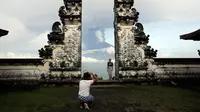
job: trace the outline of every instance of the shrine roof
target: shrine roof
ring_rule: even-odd
[[[0,29],[0,37],[3,36],[7,35],[9,31],[5,31],[7,30]]]
[[[200,41],[200,29],[199,29],[195,31],[187,34],[180,35],[180,39],[189,40]]]
[[[200,58],[154,58],[155,63],[158,64],[186,64],[187,65],[192,64],[196,65],[194,64],[199,64],[200,66]]]
[[[40,58],[0,58],[0,65],[4,65],[5,66],[6,65],[8,66],[11,65],[9,66],[14,65],[43,65],[42,60],[44,59]]]

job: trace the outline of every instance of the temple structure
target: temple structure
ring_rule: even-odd
[[[181,39],[187,40],[200,41],[200,29],[199,29],[195,31],[187,34],[181,35],[180,38]],[[198,54],[200,57],[200,50],[198,50]]]
[[[149,41],[149,35],[144,34],[144,29],[142,24],[138,21],[139,16],[139,12],[134,8],[134,0],[115,0],[114,3],[114,8],[115,18],[114,22],[115,34],[115,68],[116,68],[115,72],[117,77],[136,76],[134,75],[140,76],[153,74],[153,71],[151,70],[151,66],[153,62],[153,57],[156,57],[157,51],[147,45]]]
[[[0,30],[0,37],[7,35],[9,31],[1,29]]]
[[[45,71],[45,67],[43,63],[42,64],[42,59],[38,58],[34,59],[33,58],[29,59],[20,59],[4,58],[0,58],[0,79],[3,80],[14,80],[31,79],[40,79],[40,76],[43,71]],[[8,31],[0,29],[0,37],[8,34]]]
[[[180,78],[178,79],[187,78],[191,78],[195,79],[200,78],[200,58],[154,58],[154,60],[156,67],[155,71],[156,77],[167,79],[170,78]],[[200,29],[193,32],[187,34],[181,35],[180,34],[180,39],[189,40],[199,41],[200,39]],[[200,56],[200,50],[198,50],[199,54]]]
[[[114,0],[114,13],[115,15],[114,20],[115,48],[115,69],[116,77],[123,79],[128,78],[145,79],[167,79],[175,77],[176,78],[185,78],[189,77],[196,78],[200,78],[200,58],[155,58],[157,54],[157,50],[154,49],[147,45],[149,41],[150,36],[145,34],[143,25],[138,21],[139,16],[139,12],[133,7],[134,0]],[[70,79],[80,79],[81,75],[81,47],[82,40],[81,36],[82,30],[82,0],[64,0],[64,6],[59,7],[58,15],[60,18],[61,22],[57,21],[53,23],[52,27],[52,31],[47,35],[48,41],[48,45],[46,45],[42,48],[38,50],[40,58],[34,59],[0,59],[0,78],[7,78],[16,79],[16,77],[23,78],[29,77],[29,79],[38,79],[43,78],[47,76],[51,79],[53,77],[66,77]],[[186,35],[181,36],[181,38],[186,39],[190,37],[196,37],[194,36],[200,33],[199,29],[196,33],[189,34],[190,36]]]
[[[200,58],[154,58],[154,63],[156,66],[154,70],[155,74],[155,77],[153,78],[164,79],[182,79],[188,79],[186,78],[193,79],[191,78],[195,79],[200,78]]]
[[[40,75],[45,71],[45,67],[43,63],[42,64],[42,59],[37,58],[35,59],[20,59],[4,58],[6,59],[2,58],[0,60],[0,79],[3,80],[14,80],[31,79],[40,79]]]
[[[59,15],[61,22],[57,21],[53,24],[52,28],[52,32],[48,35],[48,44],[50,45],[47,45],[40,49],[39,52],[40,57],[44,59],[44,63],[48,63],[49,67],[49,73],[54,76],[58,76],[62,75],[66,77],[70,76],[71,77],[80,77],[81,75],[81,39],[81,29],[82,25],[81,21],[82,17],[82,0],[64,0],[64,2],[65,6],[61,6],[59,9]],[[62,26],[62,28],[59,27]]]
[[[193,32],[181,35],[180,34],[180,39],[189,40],[200,41],[200,29],[197,30]]]

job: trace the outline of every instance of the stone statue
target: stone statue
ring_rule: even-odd
[[[136,43],[134,44],[148,44],[149,40],[149,35],[146,36],[145,32],[144,34],[144,28],[142,24],[141,23],[137,23],[135,24],[136,28],[135,30],[134,28],[135,32],[135,41]]]
[[[152,48],[150,47],[152,46],[147,46],[145,50],[145,57],[148,58],[152,58],[157,56],[157,50],[155,50]]]
[[[60,27],[58,27],[62,24],[61,23],[57,21],[53,23],[55,24],[52,25],[52,32],[58,33],[62,33],[62,31]]]
[[[65,16],[66,14],[67,16],[67,11],[65,10],[65,6],[62,6],[60,7],[58,13],[59,11],[59,15],[61,18]]]
[[[64,35],[60,27],[58,27],[62,24],[61,23],[57,21],[53,23],[55,24],[52,25],[52,32],[46,36],[48,36],[48,41],[49,39],[48,43],[60,44],[64,44],[63,40],[64,42]]]
[[[135,25],[137,29],[135,29],[139,32],[144,32],[144,29],[142,24],[140,23],[136,23],[136,25]]]
[[[48,46],[44,46],[46,47],[40,49],[39,51],[38,49],[39,55],[39,57],[48,59],[51,58],[52,58],[52,53],[53,49]]]
[[[137,12],[137,11],[133,6],[130,10],[130,14],[129,14],[132,18],[133,16],[134,21],[137,22],[139,17],[139,12]]]

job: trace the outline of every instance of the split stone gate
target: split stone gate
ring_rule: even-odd
[[[129,77],[148,74],[153,74],[152,64],[153,62],[153,57],[156,57],[157,51],[148,46],[147,45],[149,41],[149,35],[144,34],[144,29],[142,24],[138,22],[139,13],[133,6],[135,0],[114,0],[114,27],[115,51],[115,73],[116,77],[123,77],[127,76]],[[82,0],[64,0],[64,6],[61,6],[59,10],[59,15],[61,22],[55,22],[52,27],[52,32],[48,36],[48,44],[50,44],[39,50],[39,54],[44,60],[46,64],[45,66],[49,66],[49,72],[53,75],[63,75],[72,77],[76,77],[81,75],[81,58],[82,50],[81,52],[82,35],[81,37],[82,31]],[[62,28],[58,28],[61,24]]]

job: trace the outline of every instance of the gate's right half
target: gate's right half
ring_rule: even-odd
[[[114,26],[115,46],[115,71],[116,77],[120,78],[129,77],[148,74],[152,72],[153,71],[149,68],[152,64],[152,57],[156,57],[157,50],[152,50],[150,46],[147,46],[149,39],[149,35],[146,35],[143,30],[143,25],[140,23],[138,23],[138,18],[139,14],[133,6],[134,2],[134,0],[114,0]]]

